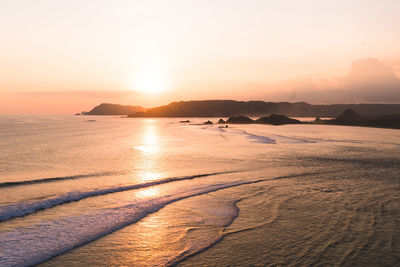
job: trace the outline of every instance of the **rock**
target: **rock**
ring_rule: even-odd
[[[248,117],[244,116],[232,116],[234,117],[230,117],[227,121],[227,123],[236,124],[249,124],[254,122],[253,120]]]
[[[359,114],[354,111],[350,109],[348,109],[341,113],[335,120],[338,122],[357,122],[363,119],[363,117],[359,115]]]
[[[180,123],[190,123],[192,121],[188,120],[182,120],[184,121],[180,121]]]
[[[387,128],[400,129],[400,114],[387,115],[381,116],[364,116],[360,115],[352,110],[346,110],[335,119],[330,121],[330,124],[339,125],[357,126],[378,127]]]
[[[212,124],[214,123],[209,120],[203,123],[204,124]]]
[[[219,119],[218,124],[222,124],[226,123],[226,121],[222,119]]]
[[[285,124],[298,124],[302,123],[298,120],[289,118],[283,115],[273,114],[272,114],[268,117],[262,117],[255,121],[255,123],[264,124],[280,125]]]

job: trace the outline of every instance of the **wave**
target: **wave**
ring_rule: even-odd
[[[186,198],[208,193],[235,186],[258,182],[262,180],[256,181],[232,182],[221,184],[205,186],[193,189],[187,192],[181,194],[158,197],[148,201],[105,210],[98,214],[91,214],[71,217],[55,221],[51,221],[33,225],[29,227],[14,230],[0,235],[0,244],[1,249],[0,260],[1,266],[9,266],[20,265],[24,266],[37,264],[56,255],[66,252],[74,248],[90,242],[100,237],[115,231],[135,222],[149,214],[153,213],[165,206],[169,204]],[[31,250],[32,246],[36,248],[34,251]]]
[[[229,171],[225,172],[219,172],[180,177],[175,177],[167,178],[149,182],[125,186],[116,187],[83,192],[70,192],[70,193],[55,197],[33,202],[21,202],[4,206],[0,206],[0,222],[14,218],[28,215],[40,210],[47,209],[59,205],[81,200],[86,198],[119,192],[136,189],[144,188],[171,182],[186,180],[216,175],[238,172],[238,171]]]
[[[222,231],[220,231],[219,236],[213,240],[209,240],[209,242],[208,243],[203,241],[203,242],[202,246],[197,248],[198,249],[190,248],[185,250],[174,258],[166,263],[166,266],[175,266],[179,263],[184,261],[189,258],[194,256],[204,251],[220,242],[227,235]],[[246,198],[240,198],[235,200],[232,204],[235,209],[235,211],[231,218],[223,225],[220,226],[224,228],[225,228],[231,225],[235,219],[239,216],[240,209],[236,204]],[[189,231],[191,230],[190,228]]]
[[[265,136],[258,135],[250,133],[244,130],[240,130],[233,132],[228,132],[223,128],[217,128],[210,126],[205,127],[200,129],[206,130],[210,130],[217,131],[221,133],[227,133],[240,134],[244,135],[249,139],[254,140],[252,141],[256,143],[275,144],[276,142],[276,140],[269,138]]]
[[[263,136],[249,133],[248,132],[243,130],[242,132],[249,138],[247,139],[255,140],[252,142],[260,143],[271,144],[275,144],[276,142],[276,140]]]
[[[253,142],[270,144],[283,143],[287,143],[291,144],[302,143],[304,144],[309,143],[316,143],[316,141],[314,140],[310,140],[305,138],[293,137],[286,136],[274,134],[268,134],[272,137],[276,139],[273,139],[262,135],[258,135],[250,133],[242,129],[242,133],[248,137],[249,139],[256,140]]]
[[[129,204],[124,206],[106,209],[90,214],[69,217],[53,221],[46,221],[26,227],[20,228],[0,234],[0,266],[31,266],[45,261],[53,257],[67,252],[75,248],[91,242],[101,237],[134,223],[152,213],[156,212],[167,205],[177,201],[229,188],[279,179],[293,178],[308,175],[304,174],[291,175],[272,178],[263,178],[255,180],[243,181],[235,181],[193,188],[187,191],[173,195],[160,196],[153,199],[133,204]],[[182,258],[186,258],[190,255],[182,255]]]
[[[111,172],[103,172],[88,174],[84,174],[68,176],[57,177],[43,178],[31,180],[18,181],[12,182],[4,182],[0,183],[0,188],[4,187],[17,186],[27,185],[44,183],[61,181],[78,179],[92,177],[96,177],[114,175],[120,175],[124,173],[118,172],[113,172],[109,171]]]
[[[279,143],[284,143],[295,144],[300,143],[304,144],[309,143],[317,143],[317,141],[315,140],[299,137],[292,137],[275,134],[270,134],[279,140]]]
[[[218,130],[218,131],[226,133],[230,133],[241,134],[245,136],[253,142],[258,143],[270,144],[283,143],[288,143],[292,144],[299,143],[318,143],[316,142],[318,141],[305,138],[297,137],[292,137],[275,134],[268,134],[269,136],[260,135],[248,132],[248,131],[241,129],[239,129],[233,132],[228,132],[223,128],[206,128],[209,129]]]

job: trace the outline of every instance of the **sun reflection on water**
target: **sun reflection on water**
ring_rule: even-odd
[[[149,156],[159,153],[160,149],[159,145],[158,144],[158,136],[154,128],[155,127],[149,127],[144,134],[143,137],[141,144],[135,147],[135,148],[148,155]]]
[[[147,182],[161,179],[167,175],[159,170],[162,164],[162,160],[161,158],[162,152],[160,144],[160,139],[158,129],[158,124],[152,119],[148,119],[144,121],[144,129],[138,144],[134,148],[140,152],[140,159],[136,161],[135,167],[137,171],[135,177],[141,181]]]
[[[159,172],[155,172],[146,168],[142,171],[139,171],[138,176],[139,179],[143,181],[149,181],[158,180],[166,176]],[[149,165],[151,165],[150,163]]]
[[[159,138],[158,134],[157,129],[156,127],[150,124],[151,125],[147,125],[145,130],[143,133],[142,137],[141,144],[136,146],[135,148],[145,154],[145,156],[151,156],[160,152],[159,142]],[[145,122],[150,123],[153,122],[150,120]]]
[[[153,186],[153,187],[148,188],[141,190],[136,194],[138,197],[145,198],[157,196],[159,195],[159,191],[158,188]]]

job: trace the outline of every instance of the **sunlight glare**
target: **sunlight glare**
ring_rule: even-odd
[[[140,92],[144,93],[153,94],[161,93],[170,90],[171,83],[170,78],[167,73],[163,71],[153,67],[148,67],[143,69],[136,74],[134,78],[134,85],[133,89]]]
[[[137,196],[141,198],[145,198],[152,197],[159,195],[159,190],[158,188],[153,186],[149,188],[143,189],[137,192]]]

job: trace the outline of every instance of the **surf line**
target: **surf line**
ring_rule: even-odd
[[[0,206],[0,222],[8,220],[16,217],[20,217],[28,215],[37,212],[37,211],[51,208],[55,206],[81,200],[86,198],[108,194],[131,190],[144,188],[167,183],[178,181],[189,180],[197,178],[240,172],[241,171],[227,171],[225,172],[220,172],[201,174],[194,175],[181,177],[172,177],[153,181],[149,182],[125,186],[82,192],[71,192],[67,194],[39,201],[31,202],[21,202],[4,206]]]
[[[72,180],[84,178],[95,177],[105,176],[112,175],[121,175],[124,173],[116,172],[98,172],[100,173],[86,174],[81,174],[68,176],[54,177],[37,179],[31,180],[27,180],[11,182],[4,182],[0,183],[0,188],[4,187],[19,186],[27,185],[44,183],[61,181],[68,180]]]
[[[263,178],[254,180],[242,181],[236,181],[196,188],[185,192],[174,195],[161,196],[151,200],[119,207],[106,209],[100,213],[88,214],[70,217],[55,221],[51,221],[44,224],[40,223],[0,234],[0,266],[11,266],[15,265],[28,266],[38,264],[58,255],[65,253],[73,249],[91,242],[134,223],[147,216],[158,211],[167,205],[177,201],[218,191],[239,186],[282,179],[287,179],[317,174],[319,173],[303,173],[270,178]],[[38,242],[42,245],[35,250],[31,250]],[[61,232],[65,236],[70,238],[64,239],[58,238]],[[25,245],[21,248],[15,247],[22,243]],[[104,218],[107,218],[108,225],[104,223]],[[24,250],[29,249],[29,253]]]

